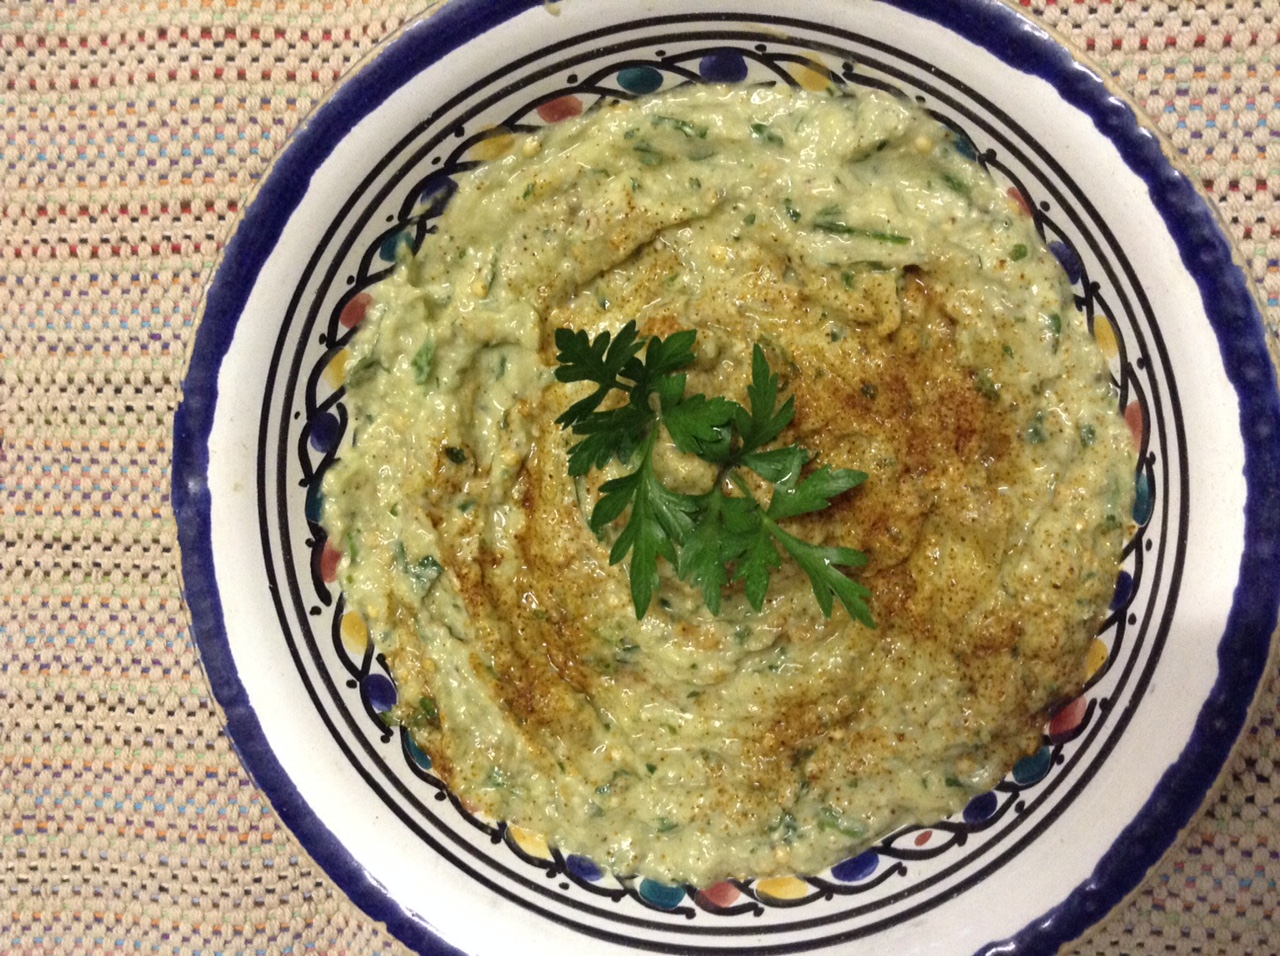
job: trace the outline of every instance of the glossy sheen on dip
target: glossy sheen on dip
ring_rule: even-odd
[[[553,844],[616,870],[704,885],[719,878],[819,872],[900,824],[938,820],[996,783],[1020,756],[1038,747],[1048,710],[1080,690],[1087,648],[1112,593],[1132,502],[1134,456],[1104,361],[1074,306],[1067,280],[1025,214],[960,150],[953,134],[912,105],[876,92],[835,97],[781,89],[704,86],[610,106],[519,141],[511,154],[463,177],[435,232],[376,289],[374,305],[350,348],[346,399],[356,438],[325,478],[325,526],[342,556],[340,584],[389,662],[401,696],[396,714],[468,807],[544,834]],[[633,318],[644,335],[699,330],[687,390],[745,400],[753,343],[761,344],[798,412],[783,439],[817,451],[817,463],[866,471],[870,478],[824,512],[785,522],[801,538],[864,549],[874,630],[853,622],[841,606],[824,619],[802,572],[783,566],[759,615],[733,590],[717,618],[665,567],[660,600],[637,622],[624,565],[608,565],[612,529],[599,541],[586,524],[602,475],[568,478],[568,436],[554,420],[590,387],[555,382],[554,329],[616,330]],[[691,494],[709,489],[711,466],[661,447],[656,462],[666,483]]]

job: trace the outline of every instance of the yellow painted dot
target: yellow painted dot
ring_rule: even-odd
[[[342,618],[340,630],[343,643],[349,652],[356,655],[363,655],[368,646],[369,640],[368,628],[363,619],[358,613],[349,610]]]
[[[1089,648],[1086,658],[1086,680],[1092,679],[1099,671],[1108,659],[1109,653],[1108,648],[1102,640],[1095,638]]]
[[[331,359],[323,371],[322,375],[324,380],[329,387],[336,390],[345,383],[349,356],[348,349],[340,349]]]
[[[831,86],[831,80],[822,63],[815,59],[809,64],[792,64],[787,68],[790,74],[803,89],[813,92],[824,92]]]
[[[806,882],[794,876],[769,878],[756,883],[756,890],[761,895],[780,900],[796,900],[805,898],[813,893],[813,888]]]
[[[1106,316],[1096,315],[1094,323],[1094,338],[1103,354],[1109,361],[1118,357],[1119,352],[1117,336],[1114,327]]]
[[[512,839],[521,850],[531,856],[543,859],[551,859],[552,855],[548,843],[543,835],[517,826],[508,826],[508,832]]]
[[[500,128],[495,128],[497,131],[472,145],[469,151],[471,158],[483,161],[491,161],[507,155],[514,147],[516,140],[512,134]]]

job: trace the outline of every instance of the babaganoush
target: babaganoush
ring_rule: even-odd
[[[399,689],[394,718],[409,730],[452,790],[474,811],[530,829],[617,872],[702,885],[724,878],[819,872],[899,825],[941,819],[996,783],[1021,756],[1038,748],[1048,711],[1081,690],[1087,650],[1112,594],[1131,509],[1135,455],[1105,362],[1078,311],[1067,279],[1026,213],[984,171],[953,133],[911,103],[874,91],[834,97],[780,88],[710,86],[616,103],[519,139],[511,153],[463,175],[435,230],[374,289],[374,303],[349,348],[345,398],[355,438],[324,478],[324,526],[342,556],[338,575],[348,608],[361,614]],[[663,561],[660,596],[638,621],[624,563],[609,565],[613,525],[598,538],[586,524],[600,485],[623,466],[571,479],[566,454],[576,439],[555,421],[590,385],[556,381],[556,328],[615,332],[632,319],[646,337],[698,330],[687,390],[745,402],[757,342],[797,411],[781,441],[813,450],[816,466],[864,470],[869,478],[822,511],[783,522],[797,538],[864,550],[869,562],[851,574],[870,590],[871,629],[839,606],[825,618],[803,573],[790,562],[777,570],[759,614],[731,587],[717,616]],[[660,444],[654,466],[670,487],[705,493],[715,467]]]

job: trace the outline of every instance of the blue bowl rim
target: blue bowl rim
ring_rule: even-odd
[[[932,21],[984,49],[1013,68],[1049,82],[1066,102],[1090,118],[1144,184],[1200,294],[1219,344],[1226,373],[1237,393],[1245,452],[1245,544],[1240,573],[1218,654],[1219,674],[1185,748],[1091,874],[1058,905],[1013,936],[983,945],[979,954],[1050,952],[1081,934],[1135,889],[1200,807],[1240,735],[1269,656],[1280,600],[1280,397],[1258,303],[1215,214],[1192,181],[1171,163],[1159,138],[1098,75],[1081,65],[1053,37],[999,0],[881,0]],[[412,949],[431,954],[460,954],[435,932],[425,917],[401,906],[363,867],[311,809],[272,751],[236,671],[227,638],[210,539],[209,441],[217,405],[217,376],[259,272],[306,191],[310,177],[359,121],[380,106],[403,82],[466,43],[544,0],[452,0],[427,18],[410,25],[342,84],[293,135],[246,209],[208,289],[174,426],[173,506],[178,528],[185,597],[201,659],[238,755],[277,812],[317,862],[357,905]]]

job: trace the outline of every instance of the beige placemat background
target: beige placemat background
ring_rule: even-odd
[[[185,620],[179,589],[175,525],[169,503],[171,420],[206,278],[251,190],[294,127],[352,64],[420,8],[421,0],[124,0],[112,3],[0,0],[0,568],[0,954],[403,954],[405,949],[356,909],[306,855],[241,768],[224,735]],[[1280,203],[1280,114],[1275,100],[1280,62],[1280,5],[1274,0],[1191,3],[1024,0],[1023,6],[1095,60],[1167,133],[1222,209],[1266,301],[1270,327],[1280,325]],[[1265,682],[1256,716],[1206,808],[1133,898],[1071,949],[1073,953],[1274,954],[1280,947],[1280,784],[1275,769],[1279,683],[1273,671]]]

